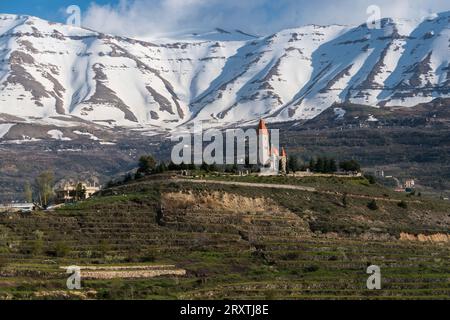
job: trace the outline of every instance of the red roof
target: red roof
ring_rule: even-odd
[[[279,156],[279,150],[277,148],[273,147],[272,147],[271,151],[271,155]]]

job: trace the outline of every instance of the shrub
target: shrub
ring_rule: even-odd
[[[368,180],[371,185],[372,183],[372,185],[376,183],[376,178],[372,175],[365,175],[364,177]]]
[[[65,242],[58,242],[55,244],[54,251],[54,255],[57,257],[64,257],[68,255],[70,251],[70,249]]]
[[[272,301],[276,299],[277,298],[277,294],[275,290],[269,290],[265,292],[265,300]]]
[[[330,256],[328,260],[329,261],[337,261],[338,259],[338,257],[333,255],[334,256]]]
[[[348,160],[350,161],[346,161],[340,162],[339,166],[343,171],[350,172],[358,172],[361,170],[361,166],[360,165],[357,161],[353,160]]]
[[[43,252],[44,242],[43,240],[44,234],[42,231],[38,230],[37,229],[34,233],[35,239],[32,243],[31,248],[31,253],[34,255],[39,255]]]
[[[304,267],[303,271],[308,273],[315,272],[319,270],[319,266],[315,265],[312,265]]]
[[[283,260],[297,260],[299,258],[299,254],[295,252],[290,252],[285,254],[280,257],[282,261]]]
[[[44,243],[42,239],[37,239],[33,241],[31,247],[31,253],[36,256],[41,254],[43,251]]]
[[[152,263],[156,261],[156,257],[153,253],[149,252],[140,257],[140,262],[147,263]]]
[[[104,257],[109,253],[107,252],[111,251],[111,247],[108,241],[104,239],[101,239],[99,243],[97,249],[100,256],[100,257]]]
[[[9,262],[8,261],[6,257],[0,257],[0,271],[5,270],[7,267]]]
[[[342,203],[345,208],[347,208],[348,204],[348,198],[347,193],[345,193],[343,194]]]
[[[408,208],[408,204],[404,201],[402,199],[402,201],[398,203],[398,206],[401,208],[406,209]]]
[[[374,211],[379,209],[379,208],[374,198],[373,200],[369,202],[367,206],[369,209]]]

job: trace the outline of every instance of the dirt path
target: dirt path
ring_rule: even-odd
[[[122,279],[145,278],[151,278],[163,276],[186,276],[186,270],[177,268],[173,265],[160,265],[144,266],[138,265],[136,266],[79,266],[80,274],[84,279]],[[67,270],[69,267],[64,266],[59,269]]]
[[[203,184],[237,186],[255,188],[266,188],[275,189],[292,190],[308,192],[313,193],[325,194],[337,196],[343,196],[345,193],[331,191],[321,190],[311,187],[296,185],[280,184],[258,183],[241,182],[233,181],[205,180],[201,179],[171,178],[173,179],[161,180],[157,180],[147,181],[143,183],[150,183],[163,182],[170,183],[168,182],[182,183]],[[381,201],[397,203],[401,201],[400,199],[392,199],[384,197],[376,196],[363,195],[357,194],[347,193],[347,197],[355,198]],[[418,200],[404,200],[405,202],[412,203],[423,203]],[[130,185],[137,184],[142,184],[142,182],[137,183],[133,183]],[[112,189],[121,188],[120,187],[113,187]]]
[[[245,187],[266,188],[276,189],[293,190],[297,190],[301,191],[332,195],[341,196],[345,195],[342,193],[330,191],[319,190],[315,188],[311,187],[302,186],[296,185],[278,184],[256,183],[239,182],[231,181],[204,180],[185,179],[174,179],[169,181],[183,183],[187,182],[190,183],[208,184],[241,186]],[[391,199],[383,197],[353,194],[347,193],[348,197],[364,199],[375,200],[398,203],[401,200],[395,199]],[[405,202],[416,203],[421,203],[421,201],[415,200],[409,200]]]
[[[202,183],[210,184],[229,185],[237,186],[252,187],[263,188],[280,189],[297,190],[311,192],[317,192],[317,189],[310,187],[294,185],[278,184],[253,183],[252,183],[229,181],[204,180],[182,179],[177,179],[171,181],[179,182]]]

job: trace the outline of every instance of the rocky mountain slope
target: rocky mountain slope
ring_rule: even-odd
[[[49,22],[30,16],[0,15],[0,124],[0,138],[5,138],[16,123],[37,123],[60,127],[76,127],[82,125],[108,127],[130,127],[153,131],[173,128],[197,119],[207,120],[214,124],[224,125],[252,121],[260,117],[267,117],[269,121],[280,122],[314,118],[335,103],[349,103],[376,107],[401,106],[409,107],[450,96],[450,11],[419,21],[383,19],[380,29],[370,29],[365,26],[308,26],[287,30],[265,37],[254,36],[241,31],[228,31],[219,29],[207,34],[199,34],[151,42],[108,35],[90,30]],[[54,131],[47,136],[54,138],[61,134]]]

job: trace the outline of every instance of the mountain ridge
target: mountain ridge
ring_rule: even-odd
[[[140,128],[156,131],[176,128],[196,120],[204,120],[212,126],[225,126],[238,123],[249,123],[263,116],[270,122],[282,122],[312,119],[333,105],[345,102],[379,107],[410,107],[450,96],[450,57],[448,49],[450,42],[450,11],[417,22],[408,20],[381,19],[381,29],[370,29],[365,26],[311,25],[283,30],[267,37],[256,37],[237,30],[242,40],[232,40],[192,39],[148,41],[110,35],[86,29],[50,22],[30,16],[0,15],[0,123],[10,122],[10,116],[31,124],[37,120],[53,123],[55,118],[67,123],[85,121],[99,126]]]

